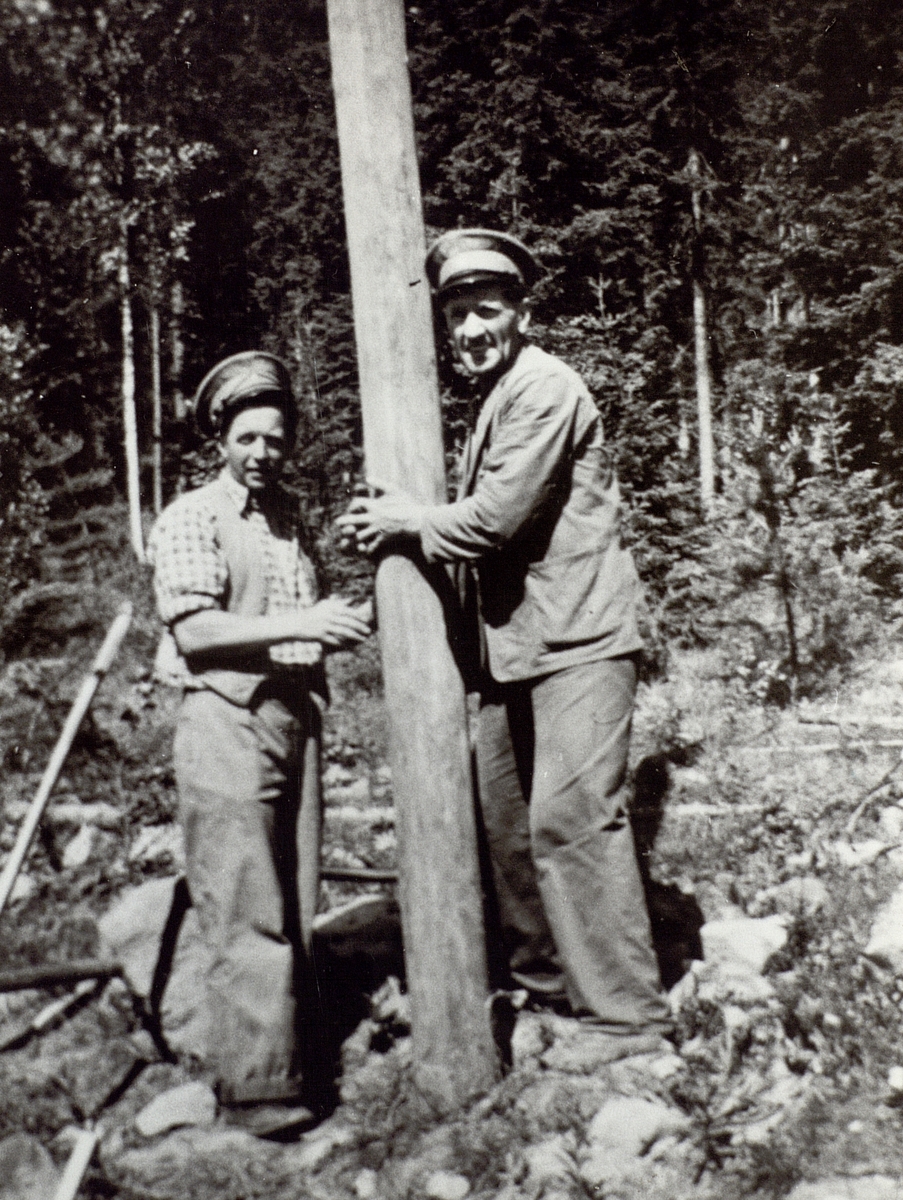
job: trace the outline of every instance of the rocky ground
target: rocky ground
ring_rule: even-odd
[[[75,1145],[92,1151],[81,1197],[372,1200],[574,1200],[704,1200],[789,1196],[796,1200],[879,1200],[903,1196],[903,658],[871,664],[827,701],[776,711],[753,702],[704,655],[675,658],[669,678],[642,687],[635,740],[636,832],[643,856],[659,952],[677,1023],[676,1045],[614,1063],[562,1018],[520,1010],[511,1041],[511,1068],[493,1091],[453,1118],[438,1121],[420,1105],[409,1083],[410,1051],[397,915],[391,886],[325,882],[317,943],[324,997],[338,1094],[333,1115],[294,1144],[270,1143],[222,1127],[197,1053],[205,1035],[196,996],[203,967],[189,909],[174,944],[166,921],[176,900],[181,851],[167,750],[175,700],[148,677],[146,635],[139,624],[137,649],[103,689],[0,926],[0,954],[10,968],[101,954],[125,964],[125,976],[68,987],[6,991],[0,1003],[0,1198],[50,1198]],[[327,740],[325,865],[391,868],[396,862],[391,786],[373,654],[335,660],[336,697]],[[50,733],[77,683],[61,658],[43,652],[6,664],[0,682],[7,732],[0,849],[9,850],[45,757]],[[164,989],[160,945],[172,951]]]

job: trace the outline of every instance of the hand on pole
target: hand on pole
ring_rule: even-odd
[[[419,503],[402,490],[368,479],[368,486],[371,491],[379,494],[354,499],[347,511],[338,518],[337,524],[344,538],[354,538],[357,549],[372,555],[388,543],[399,540],[419,539],[423,516],[428,506]]]

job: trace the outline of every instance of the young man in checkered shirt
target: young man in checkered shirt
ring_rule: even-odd
[[[223,360],[203,379],[195,398],[195,416],[203,433],[216,438],[224,466],[216,481],[177,498],[160,517],[150,543],[159,613],[169,632],[164,643],[185,692],[175,735],[174,760],[186,846],[188,884],[210,957],[207,987],[211,1036],[209,1055],[226,1121],[265,1136],[314,1119],[302,1102],[311,1093],[302,1086],[297,1028],[309,977],[311,925],[317,898],[320,821],[320,713],[312,694],[321,689],[323,650],[354,644],[369,635],[368,615],[339,597],[317,600],[313,567],[304,547],[297,505],[278,484],[295,433],[297,414],[286,366],[272,355],[249,351]]]

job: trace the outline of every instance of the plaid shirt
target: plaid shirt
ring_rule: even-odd
[[[166,509],[153,528],[147,554],[155,569],[155,591],[159,616],[169,627],[184,616],[208,609],[224,609],[230,569],[216,538],[216,516],[202,489],[181,496],[180,501]],[[266,616],[293,613],[313,605],[318,597],[314,567],[301,545],[302,532],[297,503],[280,490],[271,497],[265,510],[258,505],[255,497],[226,470],[222,473],[226,491],[243,520],[248,521],[260,542],[266,576]],[[272,646],[268,654],[274,663],[287,666],[316,664],[322,657],[322,646],[316,641],[282,642]]]

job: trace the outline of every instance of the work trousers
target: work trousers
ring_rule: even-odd
[[[666,1030],[670,1022],[651,939],[650,924],[626,806],[627,758],[637,670],[631,656],[576,666],[527,682],[489,685],[482,694],[476,748],[478,786],[504,947],[514,980],[534,993],[554,997],[563,991],[573,1011],[608,1033]]]
[[[207,990],[211,1033],[209,1056],[223,1102],[239,1103],[294,1098],[299,1094],[300,1057],[297,1051],[298,999],[309,991],[311,930],[317,901],[321,815],[319,713],[307,690],[275,696],[265,682],[248,707],[232,704],[209,689],[186,692],[175,733],[174,760],[185,841],[189,890],[210,956]]]

